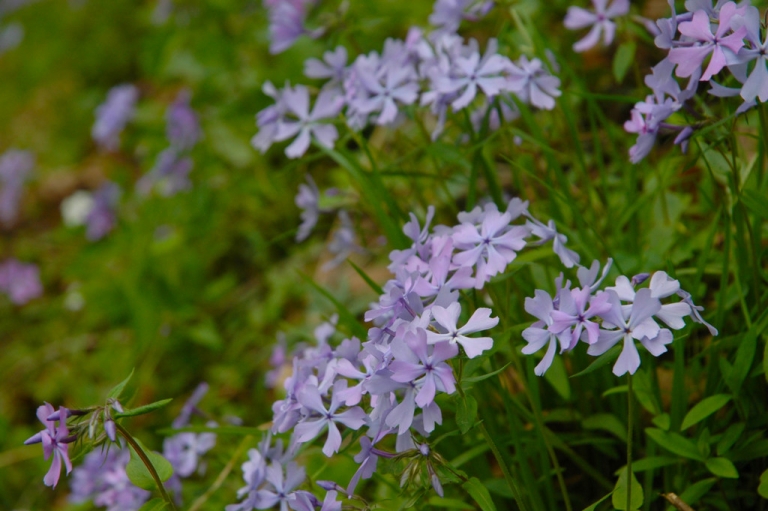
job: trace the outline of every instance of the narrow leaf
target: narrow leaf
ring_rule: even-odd
[[[609,493],[594,503],[583,510],[584,511],[595,511],[597,508],[597,506],[606,500],[610,497],[611,497],[612,493]]]
[[[585,375],[612,363],[618,358],[622,348],[621,344],[618,344],[613,347],[600,356],[585,369],[571,376],[573,378]]]
[[[619,439],[625,442],[627,438],[627,428],[614,414],[607,413],[593,415],[582,421],[582,426],[586,429],[607,431],[615,436]]]
[[[376,294],[380,295],[384,294],[382,288],[372,279],[360,268],[353,262],[347,258],[347,261],[364,281],[367,283]]]
[[[663,448],[671,452],[680,456],[699,461],[705,461],[703,457],[694,443],[679,434],[665,431],[655,428],[646,428],[645,431],[651,439]]]
[[[642,487],[637,480],[633,472],[628,479],[626,467],[620,473],[616,486],[612,494],[612,502],[615,509],[623,511],[634,511],[638,509],[642,506],[644,499]],[[629,485],[631,483],[630,508],[627,508],[627,494]]]
[[[135,485],[146,490],[152,490],[156,488],[156,483],[150,472],[141,459],[132,447],[130,447],[131,455],[131,459],[126,467],[126,473],[131,482]],[[161,481],[167,481],[173,474],[173,469],[169,461],[157,452],[148,450],[139,440],[134,438],[144,452],[157,473]]]
[[[705,465],[710,472],[719,477],[737,479],[739,475],[737,470],[733,463],[729,459],[722,457],[714,457],[706,460]]]
[[[511,361],[502,367],[490,373],[479,376],[474,377],[462,378],[462,383],[476,383],[485,380],[494,376],[500,373],[508,367],[511,363]]]
[[[143,505],[138,511],[161,511],[166,509],[167,503],[163,500],[159,498],[154,498]]]
[[[717,482],[717,478],[708,478],[697,482],[687,488],[679,497],[681,500],[689,504],[694,504],[705,495],[707,494],[713,485]]]
[[[111,389],[107,397],[109,399],[119,399],[125,387],[132,377],[134,373],[134,369],[132,369],[128,377]]]
[[[496,507],[488,491],[479,479],[472,477],[461,485],[470,495],[480,507],[482,511],[496,511]]]
[[[698,423],[712,414],[720,410],[730,401],[732,397],[726,394],[718,394],[706,398],[697,404],[685,415],[681,429],[684,430]]]
[[[615,54],[612,67],[614,76],[617,82],[620,84],[623,80],[634,59],[636,44],[632,41],[627,41],[619,46]]]
[[[470,395],[465,395],[462,398],[460,395],[457,407],[456,422],[463,435],[467,433],[474,423],[477,413],[477,401]]]
[[[163,407],[172,401],[172,398],[169,398],[151,403],[137,408],[132,409],[128,409],[123,412],[118,412],[113,415],[114,418],[117,419],[128,417],[132,417],[141,415],[149,413]]]

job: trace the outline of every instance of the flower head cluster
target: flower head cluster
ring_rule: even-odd
[[[640,357],[635,340],[654,356],[662,355],[674,338],[671,330],[679,330],[685,326],[684,318],[690,315],[693,321],[706,325],[715,336],[718,332],[696,313],[688,293],[681,290],[679,282],[662,271],[654,273],[650,278],[648,287],[638,288],[648,277],[647,273],[630,278],[619,276],[614,285],[597,290],[610,267],[610,262],[603,270],[601,278],[596,281],[599,267],[596,261],[590,269],[580,268],[578,272],[580,287],[571,288],[570,280],[563,282],[562,274],[558,279],[554,298],[542,290],[536,290],[535,297],[526,299],[525,306],[527,312],[539,320],[522,332],[527,344],[522,350],[524,354],[532,354],[547,346],[545,355],[535,369],[536,375],[542,375],[550,366],[558,349],[560,353],[573,350],[580,342],[588,345],[587,353],[597,357],[621,342],[623,347],[612,370],[619,377],[626,373],[634,374],[640,366]],[[675,302],[661,301],[675,295],[682,299]]]
[[[95,142],[103,149],[112,151],[118,148],[120,134],[129,120],[133,117],[136,103],[139,95],[138,89],[133,84],[124,84],[113,87],[109,92],[107,99],[96,110],[96,121],[92,129],[92,136]]]
[[[167,137],[171,145],[158,155],[155,166],[137,181],[136,188],[140,194],[148,194],[154,187],[158,187],[162,195],[169,196],[191,187],[188,175],[192,169],[193,163],[188,154],[202,137],[198,116],[190,106],[191,94],[184,89],[177,97],[167,110]]]
[[[360,480],[370,478],[376,469],[378,458],[414,457],[410,469],[414,478],[425,466],[431,483],[440,494],[442,490],[435,466],[439,457],[425,442],[413,438],[426,438],[444,421],[438,399],[441,394],[455,394],[457,382],[450,361],[462,354],[472,359],[492,349],[493,338],[475,334],[493,329],[499,321],[489,308],[481,307],[470,313],[459,301],[459,291],[482,287],[494,276],[504,271],[533,233],[532,225],[537,226],[538,244],[550,239],[562,245],[566,240],[550,222],[547,230],[527,210],[527,203],[514,198],[503,212],[491,203],[460,214],[456,227],[438,226],[430,230],[434,209],[430,206],[424,226],[413,214],[403,230],[413,243],[408,249],[391,251],[389,268],[395,276],[385,286],[379,300],[365,314],[365,319],[374,323],[365,342],[353,337],[344,339],[334,348],[330,341],[335,332],[335,321],[324,324],[315,331],[316,344],[296,351],[293,360],[293,374],[284,381],[286,396],[273,404],[273,433],[293,432],[287,452],[292,456],[301,445],[319,438],[326,456],[331,456],[343,447],[343,430],[362,430],[361,449],[355,459],[360,466],[344,491],[351,496]],[[259,492],[271,465],[264,455],[251,452],[251,461],[244,469],[245,482],[256,481],[240,492],[239,498],[248,497],[230,511],[251,509],[265,504]],[[285,504],[293,509],[301,509],[301,497],[296,497]],[[561,250],[572,266],[571,253]],[[252,466],[257,460],[262,468],[256,471]],[[273,467],[273,478],[282,473]],[[289,468],[283,460],[281,470]]]
[[[95,506],[105,507],[107,511],[134,511],[142,506],[149,498],[151,493],[132,484],[126,473],[126,467],[130,459],[130,451],[126,448],[121,448],[114,445],[95,449],[86,455],[82,463],[73,469],[70,481],[71,494],[68,499],[73,503],[80,503],[91,500]]]
[[[33,264],[22,263],[14,259],[9,259],[0,264],[0,292],[5,293],[14,304],[22,305],[42,295],[43,290],[39,275],[39,270],[37,266]]]
[[[712,2],[688,0],[685,5],[689,12],[677,14],[671,1],[672,17],[658,20],[654,28],[655,46],[668,51],[668,55],[652,69],[652,74],[645,77],[645,82],[654,92],[643,101],[636,104],[631,114],[631,119],[624,124],[625,130],[638,135],[637,142],[630,150],[630,159],[634,164],[648,155],[660,133],[676,134],[675,140],[685,151],[689,138],[700,125],[673,124],[666,122],[694,96],[700,83],[710,82],[710,94],[720,97],[740,96],[743,101],[736,113],[741,113],[756,105],[758,101],[768,101],[768,38],[760,33],[760,15],[756,7],[749,5],[749,1],[739,3],[719,1],[713,6]],[[715,78],[721,81],[728,80],[737,82],[741,87],[728,87],[716,82]],[[677,78],[688,79],[687,85],[681,86]]]
[[[462,19],[476,19],[492,6],[492,2],[474,2],[466,0],[439,0],[429,20],[439,28],[426,37],[421,29],[412,26],[404,40],[388,39],[382,51],[359,55],[350,64],[346,49],[342,47],[326,52],[322,59],[308,59],[305,64],[305,74],[311,78],[326,80],[310,110],[309,88],[299,85],[278,90],[268,81],[262,90],[276,102],[256,115],[259,131],[252,141],[253,146],[264,152],[275,142],[295,138],[285,151],[287,157],[296,158],[304,154],[313,138],[322,146],[331,148],[338,137],[338,131],[332,123],[343,110],[345,122],[351,129],[360,130],[371,124],[391,126],[401,119],[403,109],[418,102],[422,107],[427,107],[437,119],[434,138],[442,133],[448,109],[458,111],[478,102],[479,117],[485,117],[497,97],[505,119],[514,117],[514,96],[520,101],[551,110],[554,106],[554,98],[560,95],[558,78],[552,76],[540,60],[523,57],[516,62],[499,53],[497,41],[491,40],[482,56],[475,40],[466,42],[454,32]]]

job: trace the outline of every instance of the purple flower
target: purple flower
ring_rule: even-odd
[[[341,406],[342,401],[338,394],[346,388],[346,380],[338,380],[334,385],[330,406],[326,409],[317,387],[312,385],[305,386],[300,392],[298,398],[300,403],[310,411],[315,413],[316,420],[306,419],[295,426],[295,439],[297,443],[304,443],[317,437],[327,425],[328,431],[328,436],[322,452],[329,457],[334,453],[338,451],[341,444],[341,435],[336,424],[337,422],[356,430],[363,426],[366,416],[365,412],[359,407],[350,408],[338,414],[337,409]]]
[[[293,510],[301,511],[301,508],[297,506],[297,492],[293,491],[305,480],[305,473],[304,469],[293,462],[288,463],[284,470],[283,466],[280,463],[274,462],[266,468],[266,481],[272,485],[272,488],[259,490],[257,493],[257,509],[268,509],[273,507],[279,503],[281,511],[287,511],[289,505]]]
[[[309,111],[309,91],[305,86],[299,85],[293,88],[287,87],[282,94],[282,99],[285,103],[287,111],[295,115],[297,119],[293,121],[287,119],[279,123],[277,132],[274,138],[275,141],[281,141],[296,136],[295,140],[286,148],[285,153],[289,158],[297,158],[303,155],[309,146],[312,134],[320,144],[331,149],[339,133],[334,125],[320,122],[337,116],[343,104],[343,100],[333,91],[322,91],[316,100],[312,112]]]
[[[196,113],[190,106],[191,94],[188,90],[181,91],[168,109],[166,114],[167,120],[167,137],[173,147],[179,151],[183,152],[192,149],[200,139],[202,135],[198,117]]]
[[[153,188],[157,186],[160,192],[164,196],[171,196],[181,191],[191,188],[191,183],[188,176],[192,169],[193,165],[192,159],[187,156],[183,156],[175,147],[171,146],[161,152],[158,156],[153,168],[140,178],[136,184],[136,189],[139,194],[146,195],[150,193]]]
[[[495,209],[489,209],[485,212],[480,227],[467,221],[456,227],[452,236],[457,252],[454,256],[453,262],[461,266],[476,266],[475,286],[478,290],[493,276],[503,271],[510,262],[516,258],[516,251],[521,250],[525,245],[524,238],[530,233],[525,226],[510,226],[511,214],[507,212],[501,213]]]
[[[617,330],[607,330],[601,329],[597,343],[590,345],[588,354],[597,356],[602,354],[622,340],[624,344],[622,351],[613,368],[613,372],[616,376],[620,376],[628,372],[634,375],[640,364],[640,357],[633,340],[639,340],[655,357],[667,350],[663,345],[672,341],[672,337],[668,330],[664,334],[651,317],[661,309],[661,304],[658,299],[653,297],[651,290],[646,288],[640,290],[636,293],[634,302],[628,314],[624,313],[618,295],[612,289],[605,292],[609,294],[608,302],[611,306],[608,312],[601,314],[604,321],[604,327],[611,325]]]
[[[300,242],[306,239],[310,235],[318,220],[320,210],[319,205],[320,193],[314,181],[310,175],[306,175],[307,184],[300,184],[298,193],[294,200],[296,206],[302,209],[301,217],[302,221],[296,236],[296,241]]]
[[[93,206],[86,218],[86,238],[91,241],[96,241],[101,239],[109,233],[114,228],[116,221],[116,209],[121,193],[119,186],[111,181],[107,181],[98,189],[93,193]]]
[[[565,329],[556,334],[550,327],[553,323],[552,316],[554,310],[554,304],[550,295],[544,291],[537,289],[534,298],[527,297],[525,301],[525,311],[539,319],[539,320],[522,332],[522,336],[528,344],[522,349],[522,353],[528,355],[536,352],[546,345],[549,345],[543,358],[535,368],[534,373],[538,376],[543,375],[551,365],[558,345],[559,344],[562,351],[569,349],[571,338],[570,332]]]
[[[564,22],[566,28],[573,30],[581,29],[591,25],[592,27],[585,37],[573,45],[574,52],[582,52],[595,46],[602,35],[604,45],[609,46],[613,40],[616,25],[611,19],[626,14],[629,10],[629,0],[614,0],[609,7],[606,0],[591,0],[596,12],[591,12],[579,7],[573,6],[569,7]]]
[[[436,322],[446,332],[438,333],[427,331],[428,344],[434,344],[448,340],[451,344],[460,343],[469,358],[473,358],[493,347],[493,339],[489,337],[470,338],[466,335],[495,327],[500,319],[490,317],[492,311],[488,308],[478,308],[463,327],[458,328],[457,324],[461,310],[461,305],[457,301],[446,308],[435,306],[430,310]]]
[[[389,377],[396,382],[407,383],[412,382],[420,387],[419,391],[415,397],[415,403],[423,409],[433,402],[437,390],[452,394],[455,390],[455,378],[451,367],[445,361],[458,355],[458,348],[455,343],[445,341],[433,343],[431,351],[427,347],[427,332],[422,328],[417,328],[415,332],[407,332],[402,339],[395,339],[391,347],[395,360],[391,362],[388,368],[393,374]]]
[[[494,5],[494,1],[458,0],[436,0],[433,10],[428,19],[430,24],[439,28],[438,33],[455,33],[458,29],[462,20],[466,20],[475,21],[484,16]]]
[[[323,270],[328,270],[337,266],[347,259],[353,253],[362,253],[365,251],[357,244],[354,227],[348,213],[344,210],[340,210],[338,214],[340,225],[334,232],[331,240],[328,246],[328,251],[335,255],[331,260],[326,262],[322,267]]]
[[[87,454],[81,464],[74,468],[70,481],[71,494],[68,499],[73,503],[81,503],[91,499],[95,506],[106,507],[108,511],[134,511],[143,505],[150,497],[150,492],[139,488],[133,485],[128,478],[125,469],[130,459],[130,454],[128,449],[112,446],[108,449],[103,447],[94,450]]]
[[[411,65],[394,65],[388,66],[384,65],[376,72],[371,72],[361,65],[357,65],[357,77],[367,93],[353,101],[353,107],[355,111],[366,116],[378,112],[376,123],[380,125],[391,124],[396,118],[398,111],[398,104],[407,105],[414,103],[418,97],[419,85],[415,82],[416,74]]]
[[[545,69],[542,62],[536,58],[529,60],[523,55],[516,63],[511,64],[510,81],[510,89],[517,94],[523,102],[530,103],[539,108],[550,110],[554,108],[555,102],[554,98],[559,97],[561,92],[558,88],[560,84],[560,79],[552,75]]]
[[[36,265],[22,263],[14,259],[10,259],[0,264],[0,292],[6,293],[12,302],[17,305],[22,305],[37,297],[41,296],[43,291],[39,276],[39,270]]]
[[[61,419],[56,427],[53,421],[49,421],[48,417],[54,413],[54,407],[46,403],[37,408],[37,417],[47,428],[26,440],[23,444],[28,445],[36,443],[43,443],[44,459],[48,459],[53,455],[52,465],[44,478],[44,484],[55,488],[60,478],[62,461],[66,467],[68,475],[72,470],[72,466],[68,452],[68,444],[75,440],[75,436],[70,436],[66,423],[67,410],[61,406],[59,411]]]
[[[34,165],[35,159],[33,154],[27,151],[9,149],[0,158],[0,222],[6,225],[14,223],[17,218],[24,185],[30,176]]]
[[[107,150],[116,150],[119,145],[119,137],[127,122],[132,118],[139,93],[138,89],[132,84],[123,84],[112,88],[109,92],[106,101],[96,109],[96,121],[92,129],[92,137],[99,146]]]
[[[747,102],[753,102],[757,97],[763,103],[768,102],[768,32],[762,42],[759,37],[760,29],[759,12],[756,7],[748,6],[743,14],[734,16],[731,22],[733,26],[743,26],[746,30],[746,38],[751,46],[740,48],[738,56],[740,62],[744,64],[754,61],[755,65],[742,87],[740,93],[742,98]]]
[[[269,11],[270,53],[275,54],[280,53],[292,46],[296,39],[302,35],[307,35],[314,38],[322,34],[322,29],[309,31],[303,26],[309,9],[314,5],[317,0],[264,0],[264,4]]]
[[[725,34],[731,30],[730,21],[737,9],[736,4],[728,1],[720,10],[719,25],[714,35],[711,30],[710,16],[703,10],[694,11],[692,20],[680,23],[678,27],[679,32],[692,40],[696,45],[673,47],[669,53],[669,60],[678,65],[676,69],[676,75],[680,77],[687,77],[692,75],[700,69],[704,60],[708,55],[712,54],[708,67],[699,80],[707,81],[727,64],[728,57],[727,52],[734,56],[744,44],[743,40],[748,30],[743,26],[726,36]]]
[[[559,295],[558,309],[551,312],[552,322],[548,329],[556,334],[563,332],[570,333],[571,340],[567,349],[573,349],[581,337],[583,329],[587,336],[586,342],[591,345],[597,342],[599,333],[599,325],[588,319],[607,312],[612,307],[608,302],[608,294],[602,292],[593,297],[589,288],[585,287],[571,290],[565,289]]]
[[[330,84],[334,85],[340,84],[343,80],[348,58],[346,49],[342,46],[338,46],[334,51],[326,51],[323,55],[323,60],[312,58],[305,61],[304,68],[304,74],[310,78],[323,79],[328,79]]]
[[[536,244],[541,244],[549,240],[553,240],[553,250],[566,268],[571,268],[579,263],[580,257],[577,253],[564,246],[567,241],[567,236],[557,232],[554,221],[550,219],[546,225],[527,214],[529,220],[526,225],[530,231],[531,234],[540,238]]]

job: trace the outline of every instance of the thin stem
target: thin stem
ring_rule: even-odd
[[[501,469],[517,503],[521,511],[527,511],[528,509],[522,497],[522,494],[511,474],[510,470],[503,458],[501,453],[483,423],[481,421],[479,427],[500,466]]]
[[[189,511],[196,511],[201,508],[214,492],[220,488],[231,471],[244,450],[253,437],[248,434],[243,440],[227,464],[212,485],[206,492],[197,498],[189,509]]]
[[[176,506],[166,491],[162,482],[153,465],[138,443],[135,440],[121,425],[115,422],[116,429],[121,435],[131,446],[149,471],[164,500],[169,504],[171,510],[176,511]]]
[[[633,429],[633,404],[632,399],[633,395],[632,384],[632,374],[628,372],[627,379],[627,407],[628,405],[627,416],[628,425],[627,434],[627,491],[626,510],[629,511],[632,509],[631,504],[631,494],[633,477],[632,468]]]

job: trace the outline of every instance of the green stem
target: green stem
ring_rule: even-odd
[[[628,423],[627,430],[627,489],[626,511],[631,511],[631,494],[633,477],[632,468],[633,429],[633,406],[632,399],[633,395],[632,386],[632,374],[628,372],[627,379],[627,404],[628,408],[627,413],[627,419]]]
[[[209,489],[194,501],[188,511],[196,511],[202,507],[214,492],[218,490],[224,482],[245,449],[253,438],[251,435],[247,435],[240,444],[227,464]]]
[[[140,446],[127,431],[119,424],[115,422],[116,429],[134,450],[144,464],[151,475],[162,496],[163,500],[167,502],[171,510],[176,511],[176,506],[166,491],[162,482],[153,465]]]
[[[511,474],[510,470],[503,458],[501,453],[483,423],[481,421],[479,427],[500,466],[506,480],[521,511],[528,511],[528,508],[523,499],[522,494]]]

